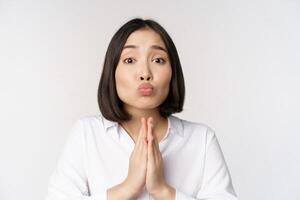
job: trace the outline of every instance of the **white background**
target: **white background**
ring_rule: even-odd
[[[112,36],[121,25],[133,17],[151,18],[157,20],[169,32],[179,52],[186,83],[186,98],[184,111],[176,116],[189,120],[205,123],[215,130],[231,173],[235,190],[241,200],[293,200],[300,199],[299,185],[300,175],[300,130],[299,126],[300,100],[300,69],[300,2],[295,0],[269,1],[264,0],[244,1],[233,0],[229,1],[214,0],[196,1],[98,1],[68,0],[28,1],[0,0],[0,184],[0,200],[42,200],[45,195],[49,177],[55,166],[69,130],[74,121],[82,116],[99,113],[97,102],[97,89],[106,49]]]

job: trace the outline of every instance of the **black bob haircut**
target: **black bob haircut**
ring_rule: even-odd
[[[131,119],[131,115],[123,109],[123,103],[118,96],[116,88],[115,73],[123,48],[130,34],[137,30],[145,28],[150,28],[160,35],[166,47],[172,70],[172,77],[171,77],[169,94],[164,101],[159,107],[159,112],[162,117],[167,117],[173,113],[181,112],[183,109],[185,94],[185,86],[183,74],[178,54],[175,46],[171,38],[164,28],[154,20],[149,19],[145,20],[140,18],[134,18],[127,22],[115,33],[110,42],[106,53],[101,77],[98,88],[98,103],[101,113],[106,119],[117,122],[127,121]]]

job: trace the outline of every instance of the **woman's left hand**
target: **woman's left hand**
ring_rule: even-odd
[[[146,180],[146,188],[149,193],[156,199],[165,199],[165,197],[171,197],[167,199],[173,199],[172,196],[174,197],[175,193],[175,189],[169,186],[166,182],[164,178],[163,167],[163,159],[159,149],[159,145],[158,140],[156,136],[153,132],[153,127],[154,127],[152,118],[151,117],[147,119],[147,130],[148,152],[147,169]]]

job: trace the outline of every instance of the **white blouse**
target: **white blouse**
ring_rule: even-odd
[[[46,200],[107,200],[106,190],[124,181],[127,176],[130,156],[135,144],[131,137],[128,134],[117,122],[110,121],[106,119],[100,114],[96,115],[84,116],[77,120],[70,131],[66,142],[62,152],[58,160],[57,165],[50,178]],[[168,131],[164,138],[160,141],[159,146],[163,159],[165,181],[176,190],[176,200],[238,200],[233,187],[231,177],[215,133],[210,127],[204,124],[188,121],[172,115],[168,117]],[[153,199],[144,187],[136,200],[151,200]]]

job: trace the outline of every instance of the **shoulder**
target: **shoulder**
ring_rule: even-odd
[[[89,115],[85,115],[81,116],[74,121],[73,125],[73,129],[79,129],[83,132],[86,133],[92,131],[92,132],[96,131],[103,130],[105,122],[105,120],[107,121],[102,115],[101,113],[97,113],[95,114]]]
[[[88,115],[84,115],[80,117],[77,119],[76,123],[80,123],[84,125],[85,127],[85,125],[89,125],[93,123],[97,123],[101,122],[102,124],[103,118],[102,120],[103,116],[101,114],[97,113],[98,114]]]
[[[207,124],[203,122],[196,121],[182,118],[177,116],[172,115],[170,119],[176,123],[174,124],[180,124],[181,127],[182,125],[182,130],[184,133],[184,134],[196,137],[204,137],[210,140],[210,138],[214,137],[215,133],[215,131],[212,127]]]

